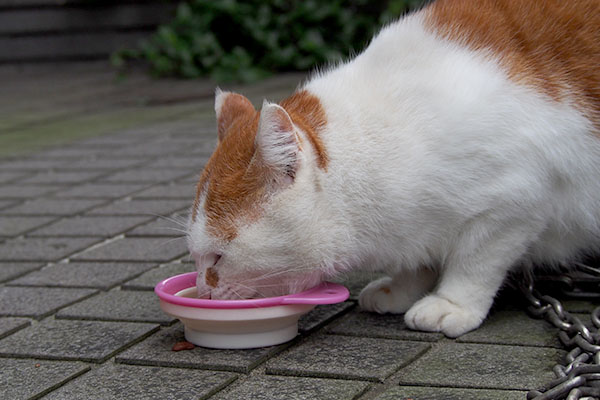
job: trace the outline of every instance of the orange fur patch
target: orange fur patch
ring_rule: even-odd
[[[475,50],[490,50],[499,57],[501,65],[512,80],[533,87],[557,101],[572,101],[592,122],[600,131],[600,4],[597,0],[478,0],[439,0],[425,9],[426,27],[450,40],[460,42]]]
[[[224,128],[218,146],[205,167],[197,186],[196,195],[191,219],[195,221],[202,193],[206,193],[204,208],[207,219],[207,227],[211,234],[226,241],[232,241],[237,235],[237,226],[241,218],[247,223],[255,220],[260,216],[263,200],[267,198],[270,188],[269,173],[257,157],[255,146],[255,140],[258,128],[260,113],[248,107],[238,100],[236,95],[229,95],[222,107],[221,116],[227,115],[227,123],[222,123]],[[318,99],[303,90],[280,103],[288,112],[294,123],[304,131],[316,151],[318,167],[327,168],[328,159],[323,142],[319,136],[320,131],[326,123],[325,114]],[[235,106],[233,116],[227,106]],[[231,96],[235,96],[231,103],[227,102]]]
[[[240,116],[232,123],[224,137],[209,160],[198,183],[195,210],[198,206],[199,198],[202,192],[207,192],[204,207],[207,219],[207,225],[213,235],[228,241],[232,240],[237,234],[235,223],[236,217],[243,215],[251,217],[257,205],[265,194],[264,173],[260,168],[260,164],[251,162],[255,152],[254,143],[259,121],[259,113],[255,111]]]
[[[205,281],[208,286],[213,287],[213,288],[218,286],[219,279],[217,273],[214,268],[207,268],[205,276]]]
[[[305,90],[295,93],[290,97],[282,101],[280,104],[288,113],[293,121],[305,134],[309,140],[316,154],[318,167],[326,171],[329,160],[324,144],[319,134],[327,122],[325,112],[319,99]]]
[[[233,93],[229,93],[221,106],[221,112],[219,115],[217,122],[218,140],[223,140],[228,128],[238,116],[254,112],[254,107],[250,101],[245,97],[239,94]]]

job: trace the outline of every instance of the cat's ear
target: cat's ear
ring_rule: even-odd
[[[219,142],[223,140],[231,124],[241,115],[249,113],[255,114],[256,110],[250,101],[242,95],[236,93],[223,91],[218,87],[215,92],[215,109],[217,121],[217,129]]]
[[[292,121],[285,109],[278,105],[265,101],[262,107],[257,135],[256,136],[256,147],[263,162],[269,168],[278,176],[287,179],[294,179],[298,165],[300,146]]]

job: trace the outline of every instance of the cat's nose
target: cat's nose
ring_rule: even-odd
[[[198,271],[204,271],[216,265],[220,259],[221,255],[217,253],[213,252],[201,254],[192,254],[195,259],[196,265]]]

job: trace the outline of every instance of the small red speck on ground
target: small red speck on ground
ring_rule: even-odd
[[[174,344],[173,348],[172,346],[172,351],[174,351],[189,350],[194,349],[195,345],[189,342],[185,341],[181,341]]]

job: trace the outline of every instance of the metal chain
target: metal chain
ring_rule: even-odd
[[[534,318],[543,318],[561,330],[558,335],[560,341],[569,352],[565,357],[563,363],[555,365],[553,369],[556,378],[540,389],[530,391],[527,395],[527,400],[600,400],[600,306],[595,308],[591,314],[591,318],[595,332],[587,328],[579,318],[565,310],[562,304],[555,298],[548,295],[542,295],[534,288],[533,277],[528,275],[523,275],[520,280],[520,288],[528,304],[528,311]],[[600,269],[577,263],[574,270],[559,275],[536,278],[536,285],[549,284],[559,288],[561,294],[575,298],[600,299]]]

